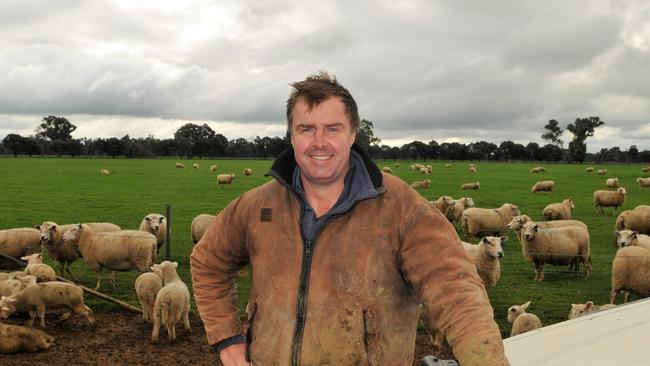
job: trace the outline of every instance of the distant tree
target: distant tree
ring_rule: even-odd
[[[81,142],[77,139],[73,139],[67,142],[66,143],[66,153],[72,157],[81,155],[82,150],[82,146]]]
[[[21,136],[17,134],[9,134],[5,136],[2,142],[3,146],[12,151],[12,152],[16,158],[20,154],[24,153],[24,147],[25,139]]]
[[[567,129],[574,134],[573,140],[569,143],[568,156],[568,162],[584,162],[586,153],[586,139],[594,134],[594,129],[605,124],[596,115],[596,117],[582,118],[577,118],[573,124],[568,124]]]
[[[503,160],[525,160],[525,148],[523,145],[512,142],[514,141],[503,141],[499,146],[499,153]]]
[[[76,130],[77,127],[69,122],[66,118],[54,116],[50,115],[50,116],[42,118],[42,123],[36,128],[37,137],[47,138],[51,141],[59,140],[65,142],[70,141],[72,138],[71,133]]]
[[[428,158],[432,160],[438,159],[440,147],[437,141],[433,140],[432,140],[428,142]]]
[[[270,139],[269,153],[272,157],[276,157],[278,156],[285,150],[290,146],[290,141],[288,138],[284,137],[277,137],[277,136]],[[373,146],[375,145],[371,145],[371,147]]]
[[[414,160],[422,160],[427,158],[429,154],[428,153],[428,149],[429,151],[428,145],[418,140],[403,145],[400,149],[402,156],[407,157]]]
[[[356,133],[355,141],[364,151],[368,151],[370,146],[376,145],[382,141],[379,138],[374,136],[373,128],[374,128],[373,122],[365,119],[362,119],[359,127]]]
[[[229,143],[228,139],[223,135],[217,133],[212,137],[208,139],[207,144],[209,146],[210,156],[224,157],[226,155],[226,151]]]
[[[564,132],[559,126],[557,120],[551,119],[548,124],[544,126],[544,129],[548,131],[541,136],[543,139],[552,143],[563,149],[563,141],[558,137]]]
[[[525,160],[532,161],[541,161],[543,160],[543,156],[542,151],[537,143],[533,142],[531,142],[525,146]]]
[[[271,138],[267,136],[261,138],[257,135],[253,141],[255,148],[256,154],[259,158],[260,156],[265,159],[266,159],[269,154],[270,150]]]
[[[207,124],[199,125],[191,123],[187,123],[179,128],[174,134],[174,138],[184,143],[181,145],[186,147],[186,155],[190,158],[195,155],[197,155],[201,158],[209,152],[209,146],[208,141],[215,136],[215,131],[210,128]]]
[[[57,156],[61,156],[65,154],[68,148],[68,144],[65,140],[55,139],[57,140],[52,140],[49,145],[49,149]]]
[[[36,138],[32,136],[31,136],[24,138],[24,153],[31,157],[38,154],[42,154],[41,146]]]
[[[442,143],[440,146],[440,158],[447,160],[465,160],[469,159],[470,154],[469,153],[469,149],[466,145],[456,142],[450,143]]]
[[[483,141],[478,141],[480,142],[475,142],[468,145],[468,151],[470,159],[479,160],[494,160],[496,152],[498,148],[496,144]]]
[[[243,138],[239,138],[234,140],[229,141],[226,153],[228,155],[226,156],[242,158],[247,157],[251,157],[255,155],[255,144]]]
[[[556,145],[552,144],[546,144],[548,145],[544,145],[541,149],[541,153],[543,157],[543,160],[551,162],[555,162],[563,160],[562,159],[565,151]]]
[[[628,150],[629,161],[632,162],[638,162],[639,160],[639,151],[636,145],[631,145]]]
[[[123,144],[121,140],[115,137],[111,137],[105,141],[103,149],[106,154],[114,158],[121,155],[122,154]]]

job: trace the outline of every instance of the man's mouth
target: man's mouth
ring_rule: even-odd
[[[311,158],[317,160],[324,161],[329,159],[334,155],[310,155]]]

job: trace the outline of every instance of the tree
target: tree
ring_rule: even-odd
[[[575,135],[569,145],[568,157],[567,158],[569,162],[584,162],[586,153],[586,138],[594,135],[594,129],[604,124],[604,122],[600,120],[598,116],[585,118],[577,118],[574,123],[567,126],[567,129]]]
[[[559,137],[564,131],[558,126],[558,122],[552,118],[548,124],[544,126],[544,129],[548,130],[548,132],[543,134],[541,137],[545,140],[557,145],[559,147],[563,149],[563,141]]]
[[[208,151],[208,141],[215,136],[215,131],[210,128],[207,124],[199,125],[191,123],[187,123],[179,128],[174,135],[174,139],[181,140],[186,148],[186,154],[190,159],[193,155],[197,155],[202,158]]]
[[[628,150],[628,155],[630,163],[631,162],[638,162],[639,152],[639,151],[636,145],[631,145]]]
[[[21,136],[17,134],[9,134],[3,139],[2,143],[5,147],[11,150],[15,157],[24,152],[24,141],[25,139]]]
[[[428,145],[420,141],[414,141],[403,145],[400,149],[404,157],[408,157],[414,160],[426,159],[428,155],[428,149],[429,151]]]
[[[51,141],[59,140],[65,142],[70,141],[72,138],[71,133],[76,130],[77,127],[69,122],[66,118],[54,116],[50,115],[50,116],[41,118],[43,122],[36,128],[37,135],[35,136],[49,139]]]
[[[381,140],[377,137],[374,136],[373,128],[374,128],[373,122],[365,119],[362,119],[361,123],[356,133],[355,141],[364,151],[368,151],[371,145],[377,145]]]

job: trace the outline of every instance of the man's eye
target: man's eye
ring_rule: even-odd
[[[338,128],[336,127],[328,127],[327,130],[329,132],[337,132],[338,130]]]

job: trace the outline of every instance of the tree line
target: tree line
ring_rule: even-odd
[[[167,157],[208,158],[275,158],[290,145],[289,136],[279,137],[255,137],[252,141],[242,138],[230,140],[207,125],[188,123],[180,127],[171,139],[157,139],[150,135],[145,138],[132,138],[127,135],[120,138],[72,138],[72,133],[78,128],[63,117],[47,116],[37,128],[35,135],[23,137],[17,134],[7,134],[0,145],[0,154],[17,156],[21,155],[34,156],[41,155],[68,156],[72,157],[81,156],[141,158]],[[413,141],[399,147],[380,144],[381,140],[373,134],[373,121],[363,119],[355,141],[375,159],[410,160],[469,160],[492,161],[597,162],[650,162],[650,150],[639,151],[634,144],[624,151],[619,147],[603,148],[596,154],[587,153],[586,139],[594,134],[594,129],[605,124],[597,117],[577,118],[565,128],[574,135],[566,150],[560,136],[564,132],[556,120],[552,120],[543,128],[547,131],[540,137],[549,143],[542,146],[535,142],[524,145],[510,141],[504,141],[499,144],[483,141],[465,144],[457,142]]]

